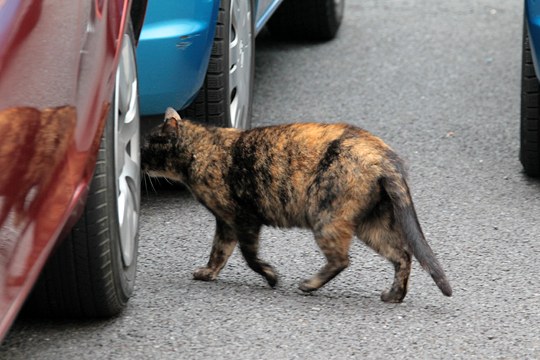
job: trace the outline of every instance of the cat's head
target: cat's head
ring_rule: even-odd
[[[163,122],[148,133],[145,137],[141,150],[141,168],[143,172],[152,177],[164,177],[176,180],[182,180],[180,175],[183,166],[190,156],[183,151],[182,130],[185,122],[174,109],[168,108]]]

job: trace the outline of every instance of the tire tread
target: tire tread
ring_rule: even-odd
[[[224,56],[227,52],[228,43],[225,38],[227,36],[225,23],[226,9],[220,4],[214,38],[207,73],[203,85],[194,101],[179,113],[183,116],[199,122],[223,127],[227,126],[225,99],[227,95],[226,92],[224,66],[226,62]]]
[[[520,147],[520,160],[526,174],[532,177],[540,177],[540,133],[539,129],[540,125],[540,84],[534,69],[528,35],[526,19],[524,19],[522,53],[522,71],[521,92]]]

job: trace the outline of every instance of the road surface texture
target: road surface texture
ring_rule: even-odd
[[[254,124],[261,125],[305,121],[349,122],[365,128],[385,139],[407,160],[413,197],[424,231],[453,285],[454,296],[446,299],[415,261],[408,294],[403,304],[391,305],[379,301],[380,292],[390,284],[394,272],[390,265],[357,240],[351,248],[351,266],[320,291],[306,296],[297,289],[298,283],[321,267],[323,259],[308,231],[265,228],[262,235],[262,256],[275,266],[280,275],[280,285],[273,290],[245,265],[237,250],[215,283],[192,281],[192,270],[206,263],[212,240],[214,223],[211,215],[186,192],[164,186],[145,192],[142,208],[139,268],[136,292],[125,312],[116,319],[99,321],[18,320],[0,348],[0,359],[427,359],[540,359],[540,282],[538,274],[540,263],[540,183],[524,176],[518,158],[520,72],[523,6],[520,1],[490,0],[441,2],[422,0],[347,0],[345,20],[337,40],[324,44],[282,43],[263,35],[257,42]]]

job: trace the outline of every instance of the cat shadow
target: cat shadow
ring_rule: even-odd
[[[423,312],[426,317],[452,317],[457,315],[454,310],[445,299],[437,303],[428,303],[421,298],[410,296],[401,303],[386,303],[380,300],[380,292],[363,290],[346,290],[331,288],[323,288],[313,293],[305,293],[297,288],[297,283],[288,281],[271,289],[267,284],[254,284],[228,279],[207,282],[192,280],[189,286],[200,288],[209,293],[210,297],[219,296],[221,292],[227,292],[227,297],[232,298],[236,296],[243,299],[250,298],[266,302],[271,301],[278,303],[286,302],[294,309],[303,311],[313,309],[341,309],[340,311],[352,312],[366,310],[372,311],[381,314],[386,312],[390,316],[404,315],[413,312]]]

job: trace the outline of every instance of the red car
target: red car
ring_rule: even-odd
[[[133,290],[137,258],[140,193],[139,126],[135,48],[146,8],[146,0],[100,0],[72,1],[4,0],[0,3],[0,341],[25,302],[26,311],[52,316],[108,316],[118,313],[125,305]]]

